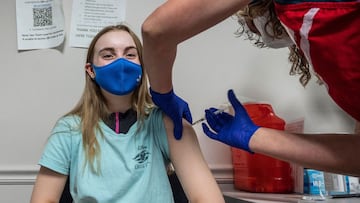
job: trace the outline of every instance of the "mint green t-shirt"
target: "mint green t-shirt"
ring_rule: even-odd
[[[82,143],[82,136],[80,122],[80,118],[76,116],[69,116],[61,118],[56,124],[42,154],[39,164],[52,170],[70,177],[70,191],[75,202],[78,203],[146,203],[170,203],[174,202],[171,188],[166,171],[166,164],[169,163],[169,154],[167,138],[162,118],[162,112],[158,109],[153,109],[140,131],[137,131],[138,121],[133,125],[126,134],[117,134],[104,123],[99,123],[104,135],[103,138],[99,132],[96,136],[100,146],[101,155],[100,162],[101,173],[98,175],[91,171],[89,165],[84,165],[85,161],[85,155]]]

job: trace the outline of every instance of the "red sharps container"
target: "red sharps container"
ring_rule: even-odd
[[[294,189],[294,184],[291,167],[289,163],[267,156],[259,154],[252,154],[246,151],[232,147],[232,158],[234,170],[234,184],[235,188],[243,191],[267,193],[291,193]],[[244,106],[252,120],[258,126],[276,129],[280,130],[284,130],[285,126],[285,121],[277,116],[275,114],[271,106],[271,105],[263,103],[247,103],[249,104],[244,104]]]

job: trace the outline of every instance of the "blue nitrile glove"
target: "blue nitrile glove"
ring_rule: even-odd
[[[162,94],[160,93],[154,92],[150,87],[150,93],[152,97],[153,102],[161,109],[165,112],[164,113],[172,119],[174,124],[174,135],[177,140],[181,139],[182,135],[183,126],[182,125],[182,118],[185,118],[188,122],[192,123],[192,118],[190,110],[187,102],[186,102],[175,94],[173,90],[167,93]]]
[[[213,108],[205,110],[205,116],[208,124],[212,129],[213,131],[210,130],[208,126],[204,123],[202,123],[203,130],[206,135],[211,138],[217,140],[233,147],[239,148],[247,151],[252,153],[249,147],[249,142],[251,138],[254,133],[259,127],[253,123],[242,104],[239,102],[234,94],[233,90],[228,90],[228,98],[233,107],[235,111],[235,117],[225,112],[214,114],[217,109]]]

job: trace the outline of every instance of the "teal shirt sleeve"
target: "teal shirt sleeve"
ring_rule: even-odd
[[[66,121],[69,119],[63,118],[58,121],[54,127],[50,136],[45,146],[45,148],[39,162],[39,165],[50,169],[54,171],[65,175],[69,175],[71,155],[72,134],[73,130],[72,124]]]

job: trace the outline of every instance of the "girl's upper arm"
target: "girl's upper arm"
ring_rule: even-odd
[[[176,140],[173,135],[173,124],[169,117],[164,116],[164,120],[169,146],[171,162],[174,164],[175,171],[190,202],[203,202],[210,203],[214,202],[218,203],[224,201],[221,191],[204,158],[200,148],[196,134],[191,125],[183,119],[183,134],[181,140]]]
[[[50,169],[41,166],[34,186],[31,198],[31,203],[52,202],[59,202],[62,193],[66,182],[68,177],[67,175],[64,175],[56,172]]]

